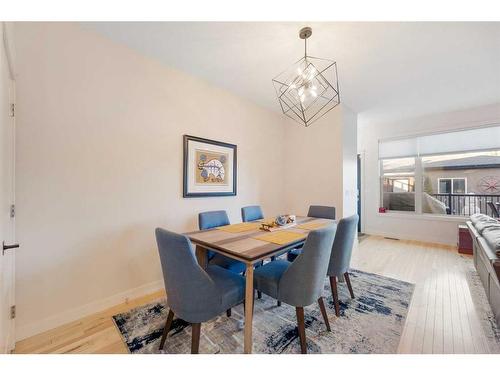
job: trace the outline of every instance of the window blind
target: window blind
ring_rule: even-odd
[[[398,158],[422,156],[447,153],[458,153],[463,152],[500,149],[500,126],[487,127],[468,130],[450,132],[393,140],[379,141],[379,159],[392,158]]]

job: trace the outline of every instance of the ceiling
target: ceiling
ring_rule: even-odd
[[[298,37],[299,28],[312,25],[313,35],[308,41],[308,52],[314,56],[337,60],[342,102],[359,113],[359,123],[378,123],[500,102],[500,23],[369,23],[365,22],[351,23],[259,23],[131,22],[83,23],[83,25],[117,42],[125,44],[142,53],[215,84],[277,112],[280,108],[275,97],[271,79],[301,57],[304,50],[303,42]]]

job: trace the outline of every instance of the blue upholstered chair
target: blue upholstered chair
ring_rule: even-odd
[[[198,353],[201,323],[209,320],[243,301],[245,293],[245,279],[239,275],[214,265],[210,265],[204,270],[197,263],[191,242],[186,236],[174,233],[163,229],[157,228],[155,232],[168,300],[168,304],[170,308],[160,344],[160,350],[163,347],[172,323],[174,315],[192,325],[192,336],[191,353]]]
[[[327,274],[329,277],[336,315],[340,316],[340,311],[337,287],[337,278],[343,276],[349,290],[351,298],[355,298],[353,291],[348,271],[349,271],[351,256],[356,233],[357,229],[357,225],[359,218],[357,214],[340,220],[338,224],[332,250]]]
[[[301,349],[301,353],[307,353],[304,319],[304,307],[317,301],[329,332],[330,327],[322,295],[323,286],[327,271],[336,225],[332,224],[310,232],[303,247],[303,251],[293,263],[285,260],[276,260],[256,269],[254,273],[254,288],[280,301],[296,307],[296,312]]]
[[[309,208],[307,216],[311,217],[328,219],[335,220],[336,213],[335,208],[336,207],[331,206],[311,205]]]
[[[222,210],[219,211],[210,211],[199,213],[199,229],[204,230],[231,224],[226,211]],[[217,265],[221,267],[229,270],[235,273],[243,273],[246,268],[245,264],[231,258],[215,253],[211,251],[208,251],[208,264]]]
[[[245,222],[260,220],[264,218],[262,210],[260,206],[256,205],[252,206],[241,207],[241,211],[242,221]]]
[[[335,220],[335,207],[331,206],[310,205],[307,216],[310,217],[321,218]],[[293,262],[297,256],[302,252],[301,247],[291,250],[287,255],[287,260]]]

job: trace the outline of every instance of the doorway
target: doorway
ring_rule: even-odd
[[[0,240],[2,244],[0,251],[0,354],[8,353],[14,348],[15,340],[14,334],[15,302],[14,288],[15,256],[15,249],[18,245],[13,245],[15,241],[14,206],[14,175],[15,151],[14,147],[15,141],[15,130],[14,126],[15,106],[14,102],[15,94],[14,77],[9,53],[6,24],[2,23],[0,30],[2,44],[0,54]]]
[[[362,213],[361,198],[361,175],[362,177],[361,170],[361,155],[357,153],[357,213],[359,217],[358,224],[358,233],[362,233],[361,230]]]

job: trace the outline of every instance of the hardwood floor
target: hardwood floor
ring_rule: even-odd
[[[483,331],[471,294],[466,277],[467,268],[462,256],[472,260],[472,256],[460,255],[454,247],[435,245],[412,241],[400,241],[371,236],[361,242],[353,255],[352,267],[365,271],[407,281],[416,284],[398,351],[400,353],[424,353],[428,354],[467,353],[491,353],[491,348]]]
[[[407,281],[416,285],[398,350],[401,353],[491,353],[491,348],[483,331],[466,279],[466,268],[463,260],[454,248],[411,241],[397,241],[374,236],[369,236],[361,241],[354,251],[352,262],[352,267],[357,269]],[[93,315],[16,343],[15,353],[128,353],[111,318],[115,314],[145,304],[162,296],[164,292],[158,292]],[[332,320],[332,330],[336,326]]]

